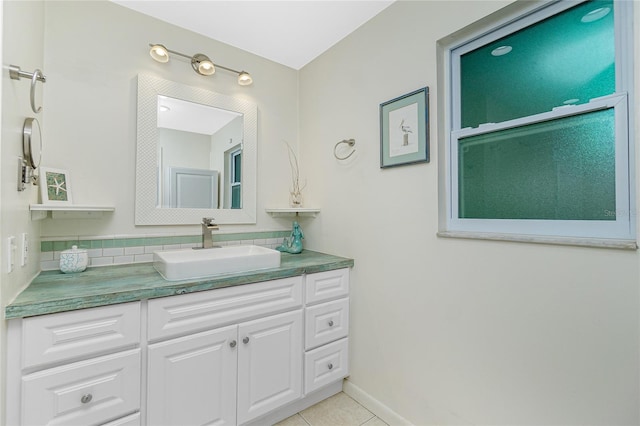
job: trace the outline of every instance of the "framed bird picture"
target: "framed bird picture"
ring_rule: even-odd
[[[384,168],[429,161],[428,94],[428,86],[402,96],[380,104],[381,150],[380,167]]]
[[[68,171],[64,170],[45,167],[40,167],[40,191],[42,204],[72,204],[71,188],[70,175]]]

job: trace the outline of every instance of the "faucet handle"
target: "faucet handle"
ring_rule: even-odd
[[[215,225],[214,220],[215,222],[215,218],[211,217],[204,217],[202,223],[207,226],[210,226]]]

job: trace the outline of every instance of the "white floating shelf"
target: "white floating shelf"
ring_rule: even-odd
[[[111,212],[115,211],[115,207],[109,206],[81,205],[71,204],[31,204],[30,208],[32,220],[38,220],[46,218],[48,215],[50,211],[53,219],[94,219],[101,218],[104,212]]]
[[[265,211],[274,217],[293,216],[305,216],[316,217],[320,213],[320,209],[314,208],[269,208]]]

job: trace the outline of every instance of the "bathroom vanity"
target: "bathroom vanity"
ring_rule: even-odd
[[[7,425],[133,425],[272,424],[340,391],[343,378],[348,375],[349,273],[353,260],[305,250],[300,256],[283,254],[280,268],[196,280],[166,281],[148,264],[125,265],[90,269],[81,274],[63,275],[56,271],[44,272],[5,310],[8,320]]]

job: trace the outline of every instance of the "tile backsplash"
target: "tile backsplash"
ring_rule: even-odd
[[[153,236],[115,236],[43,238],[41,242],[41,256],[40,260],[41,270],[59,270],[60,251],[69,249],[74,245],[87,250],[89,258],[89,267],[121,264],[153,262],[153,251],[202,247],[202,236],[197,235]],[[242,233],[214,233],[213,238],[214,244],[219,246],[252,244],[274,249],[283,242],[283,238],[290,235],[290,231],[269,231]]]

